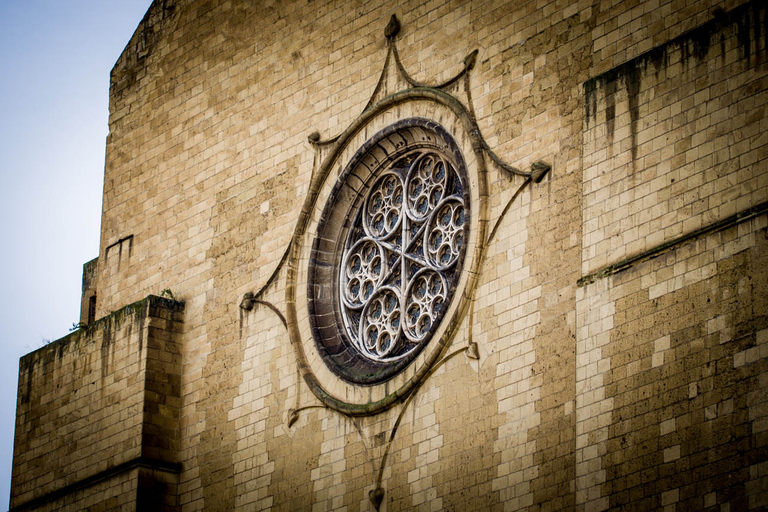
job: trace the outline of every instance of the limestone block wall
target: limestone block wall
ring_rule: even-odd
[[[724,13],[689,31],[585,82],[584,179],[584,246],[582,272],[588,274],[768,201],[768,177],[765,172],[766,153],[763,134],[768,124],[764,108],[768,100],[768,92],[763,85],[767,75],[762,62],[766,59],[765,34],[761,24],[765,16],[765,8],[759,4],[747,3],[728,13]]]
[[[764,6],[747,2],[585,82],[584,178],[582,272],[577,293],[576,388],[576,503],[589,509],[658,508],[704,509],[715,505],[747,510],[763,506],[764,476],[760,469],[765,456],[762,412],[766,369],[759,357],[766,326],[765,291],[768,281],[762,269],[765,260],[768,160],[764,142],[766,88]]]
[[[548,501],[554,509],[572,502],[574,394],[575,283],[579,276],[581,83],[589,77],[590,26],[598,8],[480,3],[403,2],[398,4],[203,2],[155,2],[113,71],[101,251],[98,314],[167,287],[185,301],[189,318],[183,348],[180,500],[185,509],[286,508],[368,506],[385,450],[389,449],[381,478],[392,507],[481,507],[505,502],[510,509]],[[481,364],[469,363],[463,354],[448,362],[404,411],[402,406],[374,418],[347,420],[323,409],[300,413],[298,421],[287,430],[288,409],[317,402],[296,377],[296,361],[282,326],[260,308],[248,314],[238,307],[244,292],[256,290],[268,280],[284,254],[308,188],[315,155],[306,137],[317,129],[325,139],[339,133],[357,117],[372,96],[387,53],[383,30],[392,13],[401,20],[400,48],[403,66],[419,80],[434,84],[455,75],[472,49],[480,50],[470,86],[478,123],[496,152],[522,170],[541,159],[554,166],[546,185],[524,190],[503,219],[482,270],[473,319],[465,319],[455,341],[465,346],[470,325],[480,347]],[[491,167],[488,223],[498,220],[523,180]],[[267,298],[284,309],[283,273]],[[381,95],[395,93],[403,84],[385,81]],[[391,432],[402,411],[399,429]]]
[[[135,510],[137,498],[149,493],[156,502],[165,500],[169,506],[175,506],[175,482],[167,482],[168,478],[155,479],[141,476],[156,470],[177,477],[180,397],[180,365],[178,340],[181,330],[183,304],[150,296],[144,301],[128,306],[26,356],[21,359],[11,498],[11,510],[112,510],[116,509]]]
[[[764,506],[765,487],[764,462],[766,446],[765,429],[766,375],[765,345],[768,280],[761,269],[766,263],[768,221],[765,215],[677,246],[674,250],[579,288],[578,314],[576,415],[577,503],[596,509],[680,507],[685,510],[702,509],[716,505],[745,510]],[[657,292],[660,283],[670,291]]]
[[[173,464],[180,474],[141,467],[124,484],[142,505],[153,502],[141,481],[164,482],[181,510],[372,510],[380,497],[379,510],[581,510],[763,506],[766,485],[765,424],[765,334],[766,68],[765,8],[757,1],[650,0],[645,2],[341,1],[158,0],[152,5],[112,71],[101,241],[96,280],[97,318],[166,288],[186,304],[181,335],[120,327],[124,342],[146,331],[158,356],[142,364],[133,343],[124,355],[145,378],[145,412],[139,444],[153,457]],[[462,72],[472,51],[478,50],[468,75],[443,90],[461,100],[490,150],[506,163],[526,172],[537,161],[552,166],[540,184],[506,171],[485,152],[471,162],[485,169],[487,209],[473,211],[487,229],[473,293],[444,355],[413,393],[374,415],[342,414],[323,403],[302,377],[287,318],[289,271],[304,264],[286,257],[292,244],[311,244],[314,233],[293,238],[299,216],[319,214],[325,203],[303,212],[313,176],[334,145],[324,144],[353,124],[368,104],[411,88],[388,53],[385,25],[396,14],[399,64],[417,82],[435,85]],[[452,129],[461,124],[444,104],[404,101],[362,127],[363,141],[384,125],[418,114]],[[14,480],[25,493],[50,475],[41,469],[32,477],[23,454]],[[250,308],[241,308],[245,292],[258,293]],[[340,161],[328,172],[335,180],[346,162]],[[473,151],[471,133],[457,142]],[[18,453],[42,453],[25,444]],[[467,357],[475,343],[478,359]]]
[[[106,480],[101,480],[83,489],[79,489],[51,501],[31,503],[38,506],[26,508],[20,508],[21,510],[60,511],[74,512],[84,510],[102,511],[119,510],[131,511],[136,510],[137,485],[138,481],[137,474],[139,469],[131,469]]]

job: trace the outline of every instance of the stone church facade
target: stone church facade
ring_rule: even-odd
[[[650,510],[765,510],[768,505],[768,8],[758,0],[539,1],[337,1],[155,0],[112,70],[101,236],[98,258],[84,266],[81,329],[21,359],[10,510]]]

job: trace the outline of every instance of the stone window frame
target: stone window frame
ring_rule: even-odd
[[[318,352],[334,374],[347,382],[358,385],[375,385],[389,380],[413,362],[431,340],[440,323],[445,320],[444,314],[454,297],[457,283],[463,267],[466,245],[462,245],[461,253],[447,276],[445,295],[447,304],[426,335],[405,354],[395,359],[377,360],[364,353],[350,336],[340,296],[339,270],[341,266],[348,235],[354,227],[358,214],[371,188],[387,171],[391,166],[409,155],[434,153],[449,161],[457,175],[465,209],[464,230],[469,231],[471,212],[469,176],[463,154],[453,136],[440,124],[422,117],[410,117],[398,121],[382,129],[361,146],[344,169],[333,188],[320,218],[310,257],[307,295],[309,299],[308,307],[312,334]]]

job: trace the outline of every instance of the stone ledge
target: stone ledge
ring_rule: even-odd
[[[136,468],[143,468],[161,471],[180,475],[182,468],[181,464],[177,463],[172,463],[160,460],[140,456],[85,478],[61,488],[50,492],[9,509],[9,512],[17,512],[34,509],[80,490],[90,487],[96,484]]]
[[[726,229],[739,224],[768,212],[768,202],[764,202],[731,216],[679,237],[668,241],[653,248],[584,276],[578,279],[577,286],[582,287],[609,276],[627,269],[638,263],[658,256],[663,253],[673,249],[677,246],[705,235]]]

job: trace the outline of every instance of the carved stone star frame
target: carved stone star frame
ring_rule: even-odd
[[[428,85],[416,81],[405,70],[398,55],[396,40],[401,26],[393,15],[385,30],[388,52],[380,78],[370,100],[360,115],[338,136],[325,140],[316,132],[307,137],[315,150],[315,164],[308,193],[298,219],[292,239],[280,263],[264,286],[257,293],[246,293],[240,305],[249,311],[256,304],[266,305],[280,317],[288,332],[300,375],[322,405],[297,405],[289,412],[288,425],[295,423],[299,411],[311,407],[327,407],[348,416],[376,415],[397,403],[405,402],[401,415],[415,391],[441,364],[462,352],[474,360],[480,356],[471,334],[472,305],[486,250],[509,207],[527,185],[540,182],[551,168],[546,164],[536,162],[527,173],[505,163],[489,148],[476,122],[469,84],[470,73],[476,63],[477,49],[464,58],[462,71],[442,84]],[[464,167],[467,201],[471,208],[464,239],[463,266],[452,285],[453,297],[428,341],[414,357],[389,369],[362,365],[355,377],[328,364],[322,337],[335,335],[328,329],[333,322],[312,320],[312,316],[328,312],[313,305],[322,293],[312,291],[312,276],[317,273],[318,247],[332,250],[334,242],[318,240],[318,233],[343,233],[343,227],[327,230],[327,224],[342,225],[354,202],[372,185],[373,170],[340,192],[338,186],[356,172],[354,166],[372,168],[393,160],[411,145],[429,144],[430,135],[447,134],[453,146],[445,151],[457,153]],[[524,180],[494,225],[490,227],[486,158],[507,174],[522,176]],[[282,266],[286,264],[285,314],[261,297],[276,279]],[[414,135],[401,148],[385,134],[414,128],[425,139],[419,142]],[[469,312],[468,338],[461,347],[449,353],[461,324]],[[333,218],[333,210],[326,207],[329,201],[341,201],[343,213]],[[367,378],[365,371],[384,371],[382,378]],[[454,93],[462,90],[467,99],[464,104]]]

